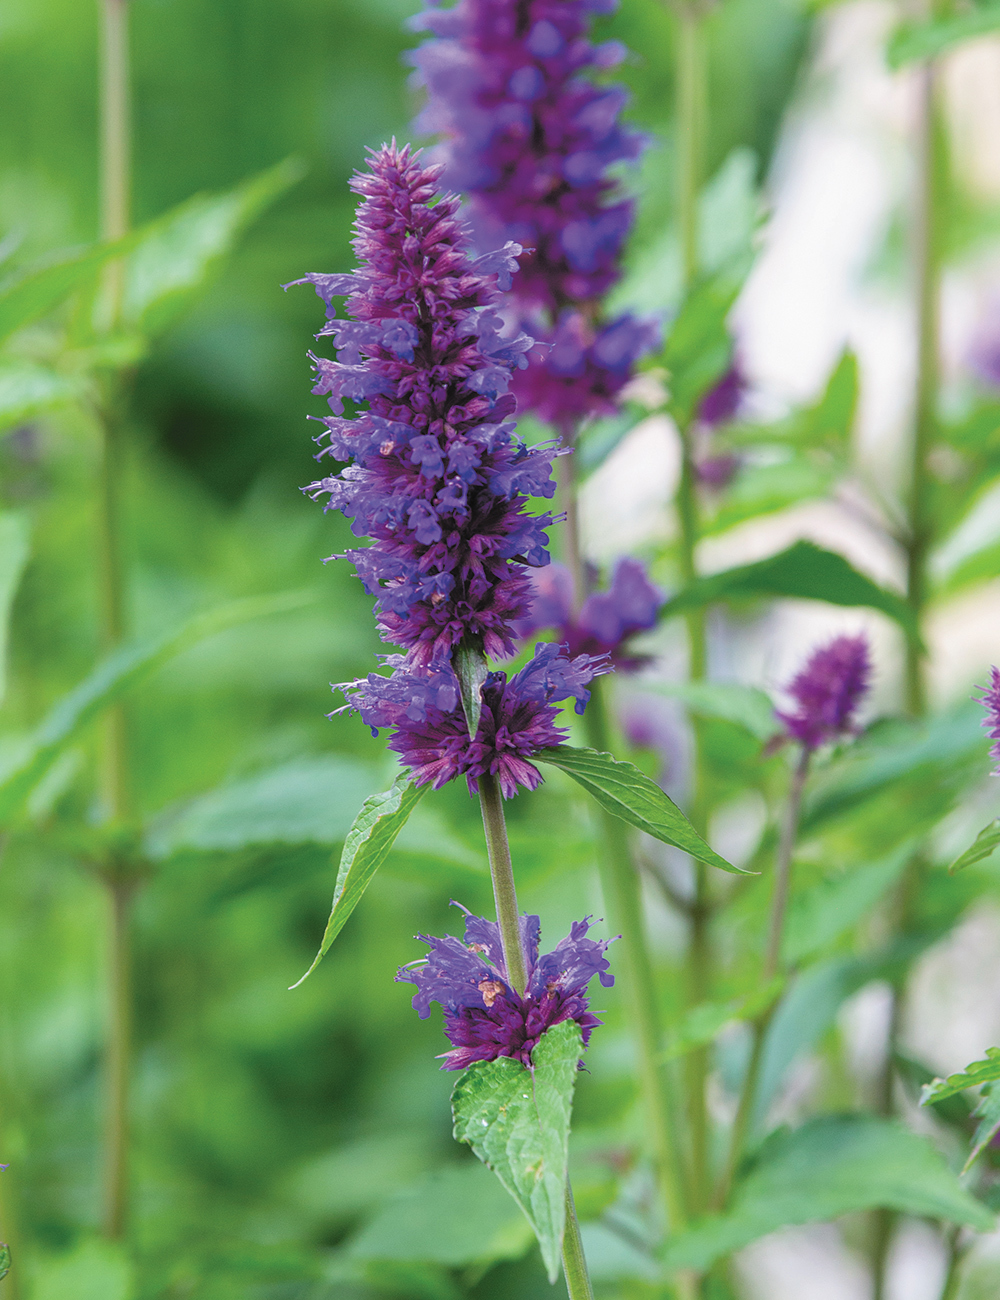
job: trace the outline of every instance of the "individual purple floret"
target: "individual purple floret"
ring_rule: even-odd
[[[467,194],[476,244],[484,249],[512,239],[529,251],[514,291],[525,326],[546,346],[534,350],[531,366],[513,380],[518,402],[564,430],[581,418],[605,412],[630,376],[637,358],[658,343],[658,326],[626,316],[608,324],[594,323],[597,303],[620,277],[622,248],[633,221],[633,201],[622,196],[613,168],[640,155],[645,137],[623,124],[621,114],[628,97],[623,86],[597,84],[591,75],[614,67],[627,53],[618,41],[595,45],[587,38],[591,16],[613,12],[618,0],[464,0],[446,10],[434,1],[414,23],[437,34],[410,56],[429,95],[417,129],[441,136],[448,183]]]
[[[554,628],[560,641],[566,643],[570,654],[608,655],[616,667],[627,670],[638,668],[646,661],[645,657],[627,653],[624,645],[633,634],[653,627],[665,599],[664,594],[649,581],[644,566],[633,558],[626,557],[617,561],[608,591],[591,592],[576,615],[573,610],[573,581],[568,569],[556,562],[532,574],[534,597],[530,613],[516,624],[517,633],[526,639],[543,630]]]
[[[986,730],[993,743],[990,748],[990,756],[997,764],[992,775],[1000,775],[1000,672],[994,665],[990,671],[990,683],[988,687],[976,688],[982,693],[977,697],[986,710],[986,716],[981,724]]]
[[[418,986],[412,1004],[422,1020],[428,1017],[432,1001],[440,1004],[444,1012],[444,1030],[454,1049],[444,1054],[442,1069],[461,1070],[475,1062],[507,1056],[531,1067],[531,1051],[547,1029],[571,1018],[581,1026],[584,1046],[588,1043],[593,1028],[603,1023],[589,1010],[587,986],[596,974],[605,988],[614,984],[604,952],[612,941],[587,939],[590,917],[573,924],[569,935],[550,953],[539,957],[540,921],[536,915],[519,917],[528,978],[524,996],[517,995],[508,982],[498,924],[475,916],[462,907],[466,919],[464,943],[453,937],[416,936],[430,947],[427,957],[400,969],[395,978]]]
[[[432,783],[435,789],[464,774],[471,794],[478,792],[478,778],[488,773],[495,775],[506,798],[514,797],[519,785],[532,791],[543,781],[541,775],[529,759],[541,750],[561,744],[568,734],[554,724],[559,712],[553,702],[574,697],[576,712],[582,713],[591,693],[586,688],[595,676],[611,669],[607,657],[582,654],[567,659],[562,645],[538,644],[532,660],[508,681],[505,672],[490,672],[481,690],[482,712],[475,740],[470,738],[456,680],[451,670],[411,672],[400,655],[387,660],[395,670],[390,678],[375,674],[340,686],[351,710],[356,710],[376,735],[380,727],[395,728],[388,747],[397,753],[416,784]]]
[[[868,688],[871,669],[869,644],[865,635],[840,636],[813,652],[804,669],[795,676],[787,690],[798,706],[794,713],[775,711],[790,737],[799,741],[808,752],[855,730],[855,712]]]
[[[553,517],[526,511],[529,496],[552,496],[552,446],[527,447],[514,436],[515,398],[507,391],[512,370],[525,365],[532,339],[506,328],[496,308],[522,250],[515,242],[473,260],[468,251],[467,227],[458,217],[459,200],[436,189],[442,167],[422,167],[417,155],[392,143],[371,154],[369,174],[356,174],[351,187],[361,196],[353,244],[362,265],[351,274],[312,274],[292,283],[311,282],[327,305],[328,322],[321,334],[332,337],[338,359],[312,357],[319,378],[313,392],[327,396],[335,416],[323,418],[322,455],[350,463],[345,470],[312,483],[305,491],[353,519],[352,532],[375,539],[371,547],[348,552],[367,591],[377,597],[376,612],[383,638],[410,651],[411,662],[426,665],[445,660],[463,639],[479,639],[488,655],[512,654],[511,621],[525,614],[531,591],[524,568],[548,563],[546,528]],[[351,419],[343,417],[344,400],[368,405]],[[345,296],[349,320],[338,319],[332,300]]]

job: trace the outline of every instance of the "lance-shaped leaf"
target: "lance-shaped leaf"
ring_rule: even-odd
[[[1000,30],[1000,4],[992,3],[979,6],[953,17],[946,17],[917,24],[908,23],[901,26],[891,37],[886,52],[887,62],[891,68],[897,69],[908,63],[935,58],[962,41]]]
[[[995,1215],[965,1190],[929,1141],[895,1122],[861,1114],[818,1117],[792,1132],[780,1130],[768,1141],[750,1172],[738,1183],[727,1213],[706,1218],[666,1244],[666,1267],[708,1269],[714,1261],[783,1226],[828,1221],[847,1214],[880,1207],[991,1231]]]
[[[488,664],[481,644],[463,641],[453,655],[452,666],[459,683],[463,708],[470,738],[474,741],[478,731],[482,710],[482,700],[481,691],[489,673]]]
[[[783,991],[785,976],[778,976],[753,992],[725,1002],[704,1002],[693,1007],[669,1033],[667,1046],[662,1053],[662,1060],[671,1060],[712,1042],[724,1026],[732,1022],[750,1020],[768,1009]]]
[[[728,267],[695,285],[683,302],[670,328],[661,358],[668,371],[669,395],[668,409],[680,425],[686,426],[692,418],[702,397],[713,387],[726,371],[730,363],[733,345],[726,321],[742,285],[742,276]]]
[[[538,761],[558,767],[579,783],[610,813],[665,843],[681,849],[699,860],[732,873],[753,874],[731,864],[712,850],[670,798],[635,766],[608,753],[562,745],[540,751],[533,757]]]
[[[841,556],[803,540],[776,555],[761,561],[697,579],[666,603],[659,615],[663,619],[725,600],[737,600],[764,596],[815,599],[843,606],[865,606],[879,610],[898,623],[912,640],[918,638],[917,625],[912,611],[901,595],[884,589],[854,568]]]
[[[0,1281],[8,1274],[11,1264],[11,1253],[7,1244],[0,1242]]]
[[[8,640],[11,607],[29,554],[29,538],[27,518],[22,514],[11,512],[0,513],[0,703],[5,696]]]
[[[691,682],[658,682],[654,684],[643,683],[644,688],[678,699],[692,712],[700,716],[728,721],[742,727],[762,742],[768,741],[782,729],[776,717],[774,704],[764,691],[757,688],[735,683],[696,680]]]
[[[937,1079],[923,1087],[920,1104],[925,1105],[942,1100],[966,1089],[1000,1080],[1000,1047],[987,1048],[986,1059],[974,1062],[961,1071],[944,1079]]]
[[[330,915],[319,949],[309,969],[291,988],[298,988],[315,969],[338,935],[378,869],[384,861],[413,809],[427,791],[427,786],[415,786],[405,774],[399,774],[389,791],[367,797],[346,837],[341,856]]]
[[[22,327],[47,314],[95,276],[107,262],[127,252],[137,244],[142,235],[140,230],[121,239],[107,243],[88,246],[24,270],[0,285],[0,342]]]
[[[953,862],[949,868],[949,873],[953,874],[965,868],[990,857],[1000,844],[1000,819],[995,819],[980,831],[972,845]]]
[[[966,1173],[978,1157],[1000,1130],[1000,1086],[994,1082],[983,1087],[980,1100],[973,1113],[979,1121],[973,1139],[971,1151],[961,1173]]]
[[[531,1071],[507,1056],[472,1065],[458,1080],[452,1096],[455,1138],[470,1144],[478,1157],[493,1171],[521,1207],[537,1235],[550,1281],[557,1280],[565,1220],[569,1128],[574,1088],[583,1043],[577,1022],[568,1019],[546,1031],[533,1050]]]
[[[0,366],[0,429],[15,426],[46,411],[54,409],[78,398],[84,390],[82,376],[66,375],[45,366],[19,361]]]
[[[150,334],[162,330],[180,314],[219,266],[247,225],[303,175],[305,166],[297,159],[288,159],[222,194],[198,194],[149,224],[127,264],[122,307],[123,322]]]
[[[311,593],[285,593],[275,596],[251,597],[235,601],[194,618],[172,633],[140,643],[127,645],[107,658],[82,682],[59,701],[25,743],[16,760],[0,778],[0,827],[16,815],[25,800],[63,750],[106,708],[142,678],[185,649],[207,637],[252,619],[299,608],[315,599]]]

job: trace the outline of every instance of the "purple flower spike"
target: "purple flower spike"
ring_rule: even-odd
[[[855,730],[854,714],[868,688],[871,669],[870,652],[866,636],[839,636],[813,653],[804,668],[791,682],[788,692],[798,706],[795,713],[776,712],[790,737],[799,741],[808,752]]]
[[[532,791],[543,779],[529,759],[543,749],[560,745],[568,734],[554,725],[559,712],[553,702],[574,697],[576,712],[582,713],[590,694],[586,688],[595,676],[611,669],[607,657],[582,655],[569,659],[558,644],[538,644],[533,659],[508,682],[505,672],[490,672],[482,689],[482,712],[475,740],[470,739],[455,679],[450,669],[433,673],[409,671],[399,656],[388,661],[396,670],[389,679],[373,673],[368,678],[341,685],[350,709],[356,710],[375,733],[382,726],[396,729],[389,743],[418,785],[431,782],[435,789],[464,774],[471,794],[478,792],[478,778],[488,773],[496,776],[505,797],[513,798],[519,785]]]
[[[998,764],[993,771],[993,775],[1000,775],[1000,672],[994,665],[990,671],[990,686],[976,689],[982,692],[978,698],[986,710],[986,716],[981,724],[986,730],[993,743],[990,748],[990,756]]]
[[[523,998],[509,986],[498,925],[473,915],[462,907],[466,920],[464,943],[453,937],[418,936],[430,949],[427,957],[399,970],[395,979],[417,985],[412,1004],[422,1020],[428,1017],[431,1003],[438,1002],[444,1012],[445,1032],[454,1049],[444,1054],[442,1069],[461,1070],[475,1062],[508,1056],[530,1067],[532,1050],[544,1033],[554,1025],[573,1018],[581,1027],[585,1047],[594,1028],[602,1023],[589,1009],[587,986],[596,974],[605,988],[615,983],[604,954],[611,941],[587,939],[590,917],[574,923],[569,934],[552,952],[539,957],[540,924],[537,916],[521,916],[522,940],[526,957],[528,981]]]
[[[628,380],[638,357],[658,343],[659,327],[627,316],[594,326],[595,306],[620,277],[622,247],[632,224],[634,203],[623,195],[613,169],[640,156],[647,140],[621,121],[628,94],[622,86],[597,84],[592,76],[620,63],[627,53],[617,41],[594,45],[587,34],[591,18],[614,10],[617,0],[462,0],[446,10],[434,0],[414,24],[437,34],[410,56],[429,98],[416,128],[444,138],[438,153],[445,161],[447,183],[469,195],[469,212],[477,244],[487,249],[511,239],[527,250],[514,291],[523,321],[540,342],[528,369],[512,385],[521,407],[533,407],[543,419],[565,430],[582,418],[612,410],[612,400]]]
[[[314,392],[328,396],[334,416],[324,418],[320,455],[351,463],[345,470],[312,483],[305,491],[353,519],[354,534],[374,538],[372,547],[348,552],[367,591],[377,597],[376,612],[383,638],[410,651],[411,664],[443,664],[463,638],[476,638],[493,657],[514,653],[510,622],[525,615],[531,592],[524,567],[548,563],[546,528],[553,516],[527,513],[529,496],[552,497],[552,446],[528,448],[514,436],[511,372],[524,365],[533,340],[507,327],[496,308],[523,251],[516,242],[473,260],[457,197],[437,192],[442,167],[422,167],[416,154],[392,143],[371,154],[369,174],[356,174],[351,187],[361,196],[353,244],[362,265],[352,274],[304,276],[327,304],[327,324],[321,333],[332,338],[338,360],[313,356],[318,379]],[[368,407],[352,418],[343,417],[345,399]],[[338,319],[333,299],[345,296],[348,320]]]
[[[528,616],[516,625],[519,634],[526,638],[544,629],[554,628],[570,654],[608,655],[614,665],[627,671],[636,669],[646,662],[645,657],[628,654],[623,647],[634,633],[652,628],[666,597],[649,580],[644,567],[639,561],[625,556],[616,563],[609,590],[591,593],[575,617],[572,608],[572,578],[563,565],[552,564],[531,575],[535,598]]]

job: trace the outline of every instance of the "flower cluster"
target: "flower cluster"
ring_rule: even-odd
[[[625,643],[633,634],[653,627],[666,597],[649,581],[643,564],[627,556],[616,563],[608,591],[591,592],[578,612],[573,611],[573,577],[563,565],[554,563],[532,574],[534,598],[530,613],[515,625],[520,636],[527,638],[542,630],[554,628],[560,641],[566,643],[570,654],[608,655],[615,666],[627,670],[639,667],[645,659],[625,651]]]
[[[617,0],[462,0],[447,11],[433,4],[415,23],[437,34],[411,56],[429,96],[417,128],[442,136],[449,184],[467,193],[476,242],[484,248],[512,239],[529,251],[515,292],[530,327],[548,348],[536,352],[533,365],[514,382],[519,401],[536,409],[543,419],[564,427],[583,416],[611,409],[611,399],[627,380],[637,359],[657,341],[658,329],[628,316],[608,324],[594,324],[596,303],[620,277],[620,254],[633,218],[633,201],[622,197],[609,169],[639,156],[645,138],[621,123],[627,94],[621,86],[596,84],[590,74],[615,67],[627,52],[618,41],[594,45],[586,35],[590,16],[613,11]]]
[[[871,667],[869,646],[866,637],[838,636],[813,653],[802,671],[797,674],[786,690],[797,706],[794,713],[776,712],[788,735],[810,751],[853,731],[856,725],[854,715],[869,686]]]
[[[717,427],[730,421],[738,413],[746,391],[747,381],[738,360],[734,360],[722,377],[702,398],[697,411],[699,431],[705,445],[696,459],[695,470],[699,482],[708,489],[720,490],[728,486],[740,468],[741,460],[735,454],[715,451],[711,446],[712,434]]]
[[[567,734],[554,724],[559,712],[554,702],[573,697],[577,713],[582,713],[590,695],[587,687],[595,675],[609,670],[608,657],[580,654],[569,660],[564,654],[565,646],[538,644],[532,660],[509,680],[504,672],[490,672],[481,690],[482,712],[475,739],[470,738],[456,678],[450,668],[418,672],[410,671],[401,656],[388,659],[395,672],[387,678],[377,674],[341,686],[350,707],[377,733],[382,726],[395,728],[388,747],[397,753],[417,784],[432,783],[435,789],[463,774],[472,793],[478,792],[478,778],[488,773],[495,776],[505,797],[513,797],[519,785],[531,790],[540,785],[542,777],[529,758],[543,749],[561,744]]]
[[[531,1051],[546,1030],[571,1018],[580,1025],[585,1046],[594,1027],[602,1023],[588,1008],[587,985],[596,974],[605,988],[614,985],[604,953],[610,942],[587,939],[590,917],[573,924],[569,935],[552,952],[539,957],[540,922],[537,916],[520,916],[521,939],[526,961],[528,981],[523,997],[512,988],[507,976],[498,924],[470,914],[465,908],[466,922],[464,943],[453,937],[418,936],[431,949],[427,957],[399,970],[396,981],[412,983],[418,988],[411,1004],[423,1020],[428,1017],[432,1001],[440,1004],[444,1012],[444,1028],[453,1050],[444,1054],[444,1069],[459,1070],[477,1061],[488,1061],[504,1055],[531,1066]]]
[[[987,712],[982,724],[993,743],[990,748],[990,755],[998,764],[993,773],[1000,776],[1000,672],[994,665],[990,671],[990,686],[978,689],[983,693],[978,697]]]
[[[473,261],[455,196],[439,197],[436,185],[442,167],[423,167],[408,146],[398,150],[394,142],[372,155],[369,175],[356,175],[351,186],[361,195],[354,244],[362,266],[351,274],[313,274],[293,283],[312,282],[329,309],[325,330],[337,349],[337,360],[313,356],[318,379],[314,392],[328,396],[334,416],[325,418],[321,455],[352,463],[345,470],[312,483],[305,491],[353,519],[354,534],[374,538],[373,546],[348,552],[368,592],[378,597],[376,611],[383,638],[407,649],[414,663],[444,662],[464,637],[479,637],[488,655],[511,654],[510,622],[526,613],[530,589],[523,565],[545,565],[549,516],[526,511],[528,496],[551,497],[553,447],[528,448],[514,436],[515,399],[508,391],[511,372],[525,362],[532,339],[506,330],[497,308],[501,288],[508,288],[521,248],[513,243]],[[344,400],[368,405],[351,419],[343,416]],[[346,297],[349,320],[337,319],[333,298]]]

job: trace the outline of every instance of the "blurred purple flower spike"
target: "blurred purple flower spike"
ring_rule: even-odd
[[[1000,775],[1000,672],[994,665],[990,671],[990,683],[988,687],[977,688],[981,693],[977,698],[986,710],[986,715],[981,724],[986,730],[993,743],[990,748],[990,756],[997,764],[993,771],[993,775]]]
[[[788,735],[810,752],[856,730],[855,713],[870,684],[871,662],[868,641],[864,635],[837,637],[815,651],[786,690],[798,706],[794,713],[776,712]]]
[[[666,602],[663,593],[650,582],[643,565],[633,558],[623,557],[616,564],[608,591],[590,593],[575,617],[573,611],[572,580],[568,570],[560,564],[552,564],[532,574],[534,600],[529,614],[516,624],[517,633],[526,639],[543,630],[554,629],[560,640],[566,643],[570,654],[608,655],[616,666],[627,671],[641,666],[646,660],[644,656],[630,655],[623,649],[631,635],[654,627],[660,607]]]
[[[476,244],[487,248],[511,239],[527,250],[515,290],[523,323],[543,343],[530,354],[532,363],[511,385],[520,404],[564,431],[583,418],[613,410],[613,399],[629,379],[637,359],[659,342],[659,325],[626,315],[608,324],[594,324],[594,306],[620,277],[622,249],[633,220],[633,200],[623,197],[612,169],[639,156],[647,139],[621,121],[628,94],[622,86],[596,84],[589,74],[616,66],[627,52],[617,41],[596,45],[587,38],[590,19],[618,7],[614,0],[461,0],[446,11],[434,3],[413,24],[436,34],[410,56],[428,96],[417,129],[441,136],[448,183],[467,194]]]
[[[543,778],[529,759],[541,750],[564,743],[568,734],[554,724],[559,714],[554,702],[574,698],[576,712],[583,713],[590,694],[587,688],[594,677],[611,669],[607,657],[582,654],[567,659],[564,645],[538,644],[532,660],[508,681],[504,672],[490,672],[482,689],[482,712],[475,740],[470,739],[456,680],[451,670],[409,672],[401,656],[388,659],[395,672],[388,678],[375,674],[340,686],[349,704],[376,733],[382,726],[396,729],[389,743],[418,785],[430,782],[435,789],[464,774],[471,794],[478,792],[478,778],[488,772],[496,777],[506,798],[514,797],[519,786],[535,790]]]
[[[444,1030],[454,1049],[444,1054],[442,1069],[461,1070],[475,1062],[510,1057],[531,1068],[531,1051],[548,1028],[572,1018],[580,1025],[585,1047],[594,1028],[602,1023],[589,1009],[587,987],[596,974],[605,988],[614,984],[604,952],[612,941],[587,939],[590,917],[574,923],[569,934],[552,952],[539,957],[540,918],[522,915],[519,923],[529,979],[523,998],[509,986],[498,925],[473,915],[462,907],[466,919],[464,943],[453,937],[418,936],[430,949],[427,957],[400,969],[395,980],[417,985],[412,1004],[422,1020],[428,1017],[432,1001],[440,1004],[444,1012]]]

